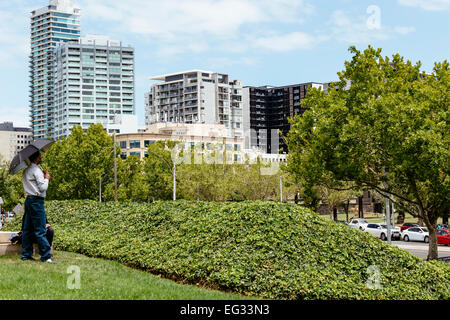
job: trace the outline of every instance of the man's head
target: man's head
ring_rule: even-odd
[[[35,153],[30,156],[29,159],[31,163],[35,163],[37,166],[42,160],[41,154],[39,151]]]

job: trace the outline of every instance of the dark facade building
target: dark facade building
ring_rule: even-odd
[[[283,138],[289,131],[290,127],[288,119],[297,114],[302,114],[305,110],[299,104],[306,96],[308,89],[312,87],[326,89],[327,85],[322,83],[311,82],[307,83],[278,87],[262,86],[264,87],[247,87],[250,112],[250,126],[251,132],[250,139],[250,146],[260,148],[268,153],[278,153],[277,150],[271,150],[276,148],[276,141],[272,141],[278,129],[281,133],[279,136],[279,147],[280,153],[288,153],[287,146]]]

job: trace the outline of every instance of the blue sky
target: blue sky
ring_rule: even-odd
[[[242,80],[244,85],[284,85],[314,81],[322,82],[336,80],[338,72],[342,70],[345,60],[349,60],[348,47],[353,45],[362,50],[369,45],[383,49],[383,54],[387,56],[397,53],[414,62],[421,60],[423,70],[431,72],[435,61],[449,60],[450,46],[450,0],[218,0],[72,0],[82,11],[82,34],[102,34],[131,45],[136,49],[136,109],[140,124],[144,123],[144,95],[152,83],[151,76],[193,69],[200,69],[229,74],[232,79]],[[28,126],[28,89],[29,19],[31,10],[46,6],[49,0],[0,0],[0,95],[0,122],[13,121],[16,126]]]

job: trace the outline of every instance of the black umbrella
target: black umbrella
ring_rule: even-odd
[[[11,162],[9,172],[10,174],[14,174],[27,167],[30,163],[29,157],[35,153],[39,151],[46,152],[50,148],[54,141],[45,139],[41,139],[33,142],[21,151],[15,156]]]

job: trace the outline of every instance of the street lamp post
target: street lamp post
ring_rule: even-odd
[[[390,201],[388,196],[386,196],[385,201],[386,210],[385,211],[386,216],[387,234],[387,241],[390,245],[391,241],[391,224],[390,205]],[[384,174],[386,178],[386,182],[384,184],[386,190],[388,190],[387,175],[386,170],[384,170]]]
[[[282,176],[280,176],[280,202],[283,202],[283,189],[282,180]]]
[[[176,201],[176,164],[177,163],[173,162],[173,201]]]
[[[116,146],[116,134],[114,131],[114,182],[115,198],[116,203],[117,201],[117,163]]]

